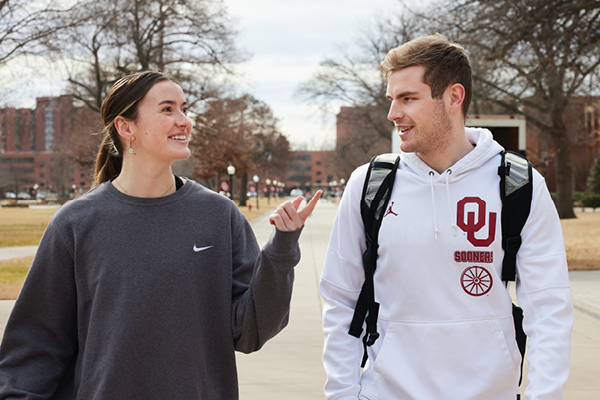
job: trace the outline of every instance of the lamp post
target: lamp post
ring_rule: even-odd
[[[277,199],[278,195],[278,182],[277,180],[273,180],[273,184],[275,192],[275,196]]]
[[[265,182],[266,182],[267,188],[268,204],[270,204],[270,193],[271,195],[270,190],[271,180],[267,178]]]
[[[229,165],[227,168],[227,172],[229,175],[229,196],[232,201],[233,199],[233,189],[232,191],[233,176],[235,173],[235,168],[233,165]]]
[[[256,196],[257,210],[259,210],[259,187],[258,182],[259,184],[259,179],[258,175],[254,175],[253,178],[253,180],[255,183]]]

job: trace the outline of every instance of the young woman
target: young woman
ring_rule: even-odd
[[[261,252],[250,226],[233,202],[191,181],[172,175],[171,162],[190,156],[188,145],[192,127],[182,89],[168,77],[155,71],[130,75],[116,82],[104,101],[101,110],[105,136],[97,158],[94,189],[59,209],[47,228],[27,278],[9,319],[0,350],[0,399],[165,400],[238,399],[238,389],[234,351],[253,352],[287,325],[294,269],[300,258],[298,241],[301,229],[319,196],[298,212],[301,198],[282,204],[269,219],[276,229]]]

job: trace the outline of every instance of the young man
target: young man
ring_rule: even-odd
[[[517,398],[521,358],[516,342],[511,299],[500,276],[503,256],[500,219],[502,210],[498,171],[502,149],[488,130],[464,128],[465,119],[471,97],[471,69],[465,50],[438,34],[419,38],[391,50],[380,67],[388,83],[387,96],[391,102],[388,118],[395,123],[401,140],[401,161],[387,210],[380,229],[377,269],[374,275],[375,300],[381,304],[377,324],[380,337],[368,350],[369,362],[361,373],[362,341],[348,334],[356,302],[365,278],[362,259],[366,246],[360,211],[360,202],[367,166],[360,167],[352,174],[341,202],[331,236],[320,287],[324,301],[324,365],[328,376],[325,392],[328,399],[349,399],[508,400]],[[562,233],[558,217],[543,178],[534,170],[531,212],[521,234],[523,242],[517,257],[517,296],[524,313],[524,329],[528,336],[529,385],[525,394],[528,400],[562,399],[562,388],[568,377],[573,314]]]

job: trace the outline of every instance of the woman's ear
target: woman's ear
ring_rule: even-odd
[[[129,142],[133,136],[132,126],[132,122],[121,116],[115,117],[114,124],[115,128],[121,137]]]
[[[462,84],[456,83],[449,88],[449,97],[450,101],[449,104],[449,112],[452,114],[458,112],[462,113],[462,105],[464,101],[465,97],[465,89]]]

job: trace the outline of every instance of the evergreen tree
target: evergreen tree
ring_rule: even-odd
[[[597,156],[590,170],[590,173],[587,182],[588,190],[593,193],[600,194],[600,156]]]

